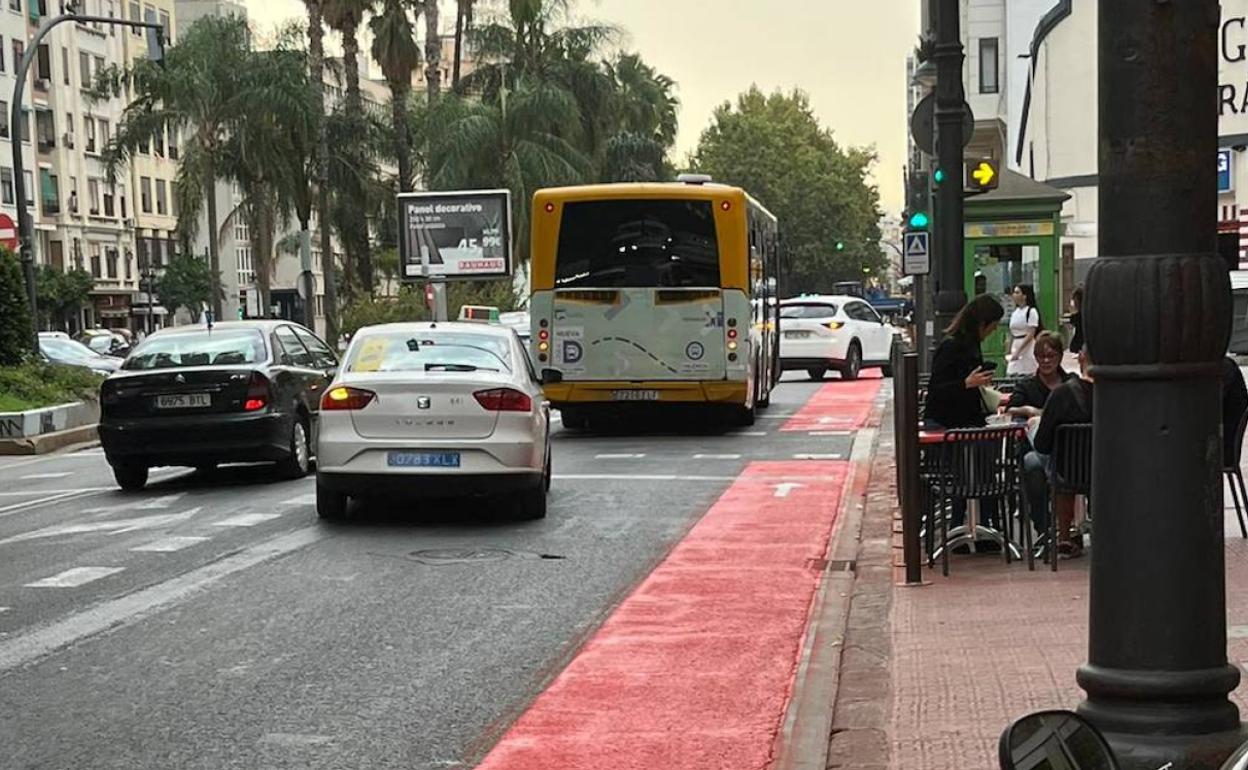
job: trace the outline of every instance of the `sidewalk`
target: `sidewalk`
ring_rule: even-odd
[[[1028,572],[1025,562],[1006,566],[998,555],[954,556],[949,579],[925,568],[925,587],[903,587],[890,416],[886,415],[877,457],[872,464],[855,587],[848,624],[827,767],[953,770],[996,770],[997,742],[1002,731],[1015,717],[1046,708],[1075,708],[1084,696],[1075,681],[1075,669],[1086,660],[1089,557],[1061,562],[1056,575],[1038,563],[1036,572]],[[1241,539],[1233,508],[1227,508],[1226,529],[1229,659],[1242,668],[1248,659],[1248,541]],[[1248,684],[1233,696],[1248,717]]]

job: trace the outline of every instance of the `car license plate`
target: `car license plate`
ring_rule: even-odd
[[[160,395],[156,397],[156,408],[161,409],[176,409],[205,408],[211,406],[211,398],[209,393],[186,393],[188,394]]]
[[[655,390],[615,390],[612,395],[614,401],[658,401],[660,397],[659,391]]]
[[[784,337],[788,339],[805,339],[810,337],[810,331],[784,331]]]
[[[426,452],[392,451],[387,454],[389,467],[414,468],[459,468],[461,463],[460,452]]]

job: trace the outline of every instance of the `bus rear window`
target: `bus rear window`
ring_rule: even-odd
[[[611,200],[572,202],[564,206],[556,260],[556,288],[703,287],[720,287],[719,255],[712,202],[697,200]]]

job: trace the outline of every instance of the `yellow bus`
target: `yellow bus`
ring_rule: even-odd
[[[777,286],[779,281],[780,245],[777,219],[742,189],[711,183],[708,177],[684,177],[678,183],[600,185],[540,190],[534,198],[531,244],[531,347],[552,405],[561,410],[565,427],[581,428],[596,414],[649,404],[719,405],[739,424],[753,424],[757,409],[766,407],[779,376]]]

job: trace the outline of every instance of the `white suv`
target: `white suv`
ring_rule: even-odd
[[[839,371],[843,379],[855,380],[863,368],[880,367],[885,376],[891,376],[890,360],[894,329],[864,300],[851,296],[806,296],[782,301],[780,309],[780,357],[783,370],[805,370],[813,380],[821,380],[830,368]]]

